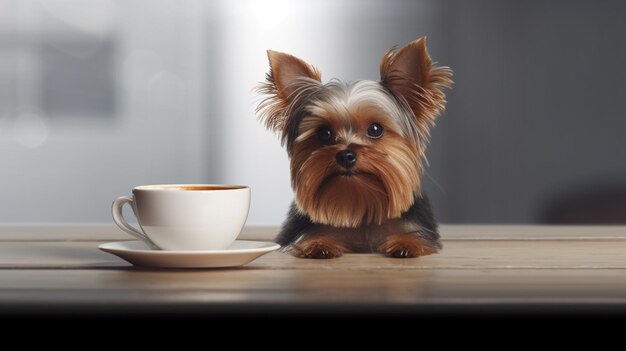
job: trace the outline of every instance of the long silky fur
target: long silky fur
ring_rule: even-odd
[[[377,250],[393,257],[411,257],[435,252],[441,247],[434,217],[427,199],[421,189],[422,164],[430,129],[446,104],[444,89],[452,86],[452,71],[447,67],[438,67],[434,65],[425,47],[425,38],[421,38],[400,49],[393,47],[384,54],[380,64],[381,82],[363,81],[349,83],[333,80],[327,84],[321,85],[319,71],[303,61],[288,54],[269,52],[270,70],[256,91],[264,96],[256,110],[260,120],[270,130],[279,133],[282,144],[286,145],[291,164],[291,180],[295,195],[294,203],[277,241],[282,245],[299,246],[301,257],[325,258],[336,257],[347,250],[357,252]],[[358,161],[348,174],[335,160],[335,154],[347,148],[356,152]],[[368,139],[362,129],[373,120],[384,125],[385,135],[379,140]],[[323,126],[331,127],[337,138],[333,144],[321,144],[316,131]],[[358,236],[361,231],[369,234],[365,237]]]
[[[434,125],[437,116],[445,109],[446,97],[443,89],[453,86],[452,75],[452,70],[446,66],[437,67],[432,61],[425,45],[425,38],[421,38],[401,49],[406,50],[411,45],[416,46],[420,56],[419,64],[424,76],[416,82],[416,77],[409,77],[393,66],[401,51],[396,45],[385,52],[380,64],[381,83],[389,88],[396,98],[403,104],[409,107],[418,122],[419,131],[422,136],[422,140],[426,141],[430,135],[430,127]]]
[[[292,56],[283,54],[289,59],[300,63],[307,76],[303,76],[296,79],[290,83],[289,89],[284,88],[281,90],[289,90],[294,89],[292,93],[286,96],[280,90],[275,77],[277,69],[270,64],[270,69],[265,78],[265,82],[260,82],[255,91],[263,97],[257,107],[256,112],[259,119],[268,129],[280,134],[281,140],[284,146],[287,136],[284,132],[294,108],[299,102],[304,100],[320,86],[321,75],[318,69]],[[268,55],[271,63],[271,58],[272,52],[268,51]]]

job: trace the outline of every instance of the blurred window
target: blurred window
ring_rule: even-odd
[[[24,109],[38,111],[47,117],[113,117],[117,112],[116,37],[113,28],[115,11],[107,6],[110,2],[53,1],[11,0],[1,0],[0,5],[0,113],[7,115]]]

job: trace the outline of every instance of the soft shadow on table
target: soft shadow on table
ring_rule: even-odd
[[[264,270],[268,268],[256,266],[250,266],[246,265],[237,267],[206,268],[157,268],[149,267],[131,266],[133,265],[126,267],[111,267],[116,270],[121,270],[133,272],[224,272],[233,271],[231,272],[240,271]]]
[[[76,245],[76,243],[62,243],[58,242],[48,243],[43,243],[39,242],[29,246],[25,249],[20,250],[11,248],[5,248],[7,252],[2,252],[0,259],[0,268],[36,269],[41,270],[74,269],[83,269],[129,271],[192,271],[196,272],[203,271],[209,271],[240,270],[244,269],[251,270],[256,270],[263,269],[263,267],[253,266],[230,267],[224,268],[180,268],[176,269],[162,268],[136,267],[127,262],[122,259],[98,249],[97,244],[85,246]],[[38,257],[37,261],[30,260],[30,257]]]

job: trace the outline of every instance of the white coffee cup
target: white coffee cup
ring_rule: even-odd
[[[248,214],[250,201],[250,188],[246,186],[201,184],[181,184],[177,185],[148,185],[134,187],[132,197],[123,196],[116,199],[112,205],[113,220],[124,231],[145,242],[153,249],[172,250],[220,250],[228,248],[235,240],[244,226]],[[141,230],[135,228],[126,222],[122,214],[123,204],[129,204],[138,220]]]

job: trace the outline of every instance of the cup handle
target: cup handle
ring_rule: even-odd
[[[146,243],[150,248],[156,250],[160,250],[160,248],[150,240],[146,234],[128,224],[125,220],[123,216],[122,209],[125,204],[129,204],[134,212],[134,199],[130,197],[126,196],[122,196],[115,199],[112,205],[112,216],[114,221],[118,226],[122,230]]]

